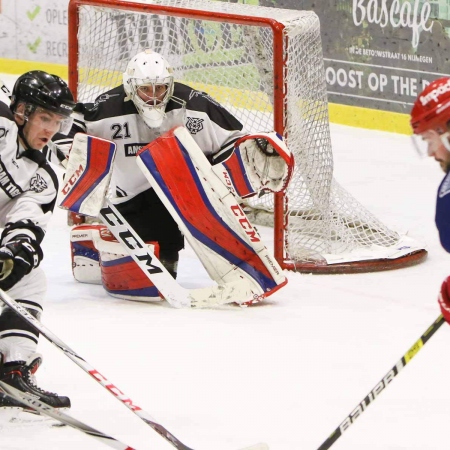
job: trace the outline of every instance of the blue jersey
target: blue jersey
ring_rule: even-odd
[[[439,233],[441,244],[447,252],[450,252],[450,171],[444,178],[439,187],[438,191],[436,207],[436,213],[435,220],[437,228]]]

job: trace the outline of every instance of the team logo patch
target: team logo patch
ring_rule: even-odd
[[[39,193],[45,190],[48,186],[46,182],[42,176],[38,174],[37,174],[31,179],[30,184],[30,186],[31,190],[36,192]]]
[[[147,144],[144,143],[133,143],[129,144],[125,144],[124,147],[125,152],[125,156],[128,157],[136,156],[139,150]]]
[[[190,131],[191,134],[196,134],[203,129],[203,125],[204,119],[189,117],[188,116],[186,124],[186,128]]]

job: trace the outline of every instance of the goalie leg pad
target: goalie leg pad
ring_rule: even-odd
[[[157,289],[134,261],[131,256],[125,254],[126,252],[118,241],[114,241],[117,247],[114,252],[111,252],[111,246],[104,246],[107,248],[102,250],[102,244],[99,245],[100,249],[101,270],[102,282],[104,289],[111,295],[115,297],[128,300],[145,301],[160,301],[161,299]],[[159,256],[158,243],[147,243],[158,258]]]
[[[101,279],[100,259],[98,251],[94,243],[94,235],[98,235],[100,230],[106,227],[103,225],[78,225],[73,227],[70,232],[70,238],[72,265],[72,270],[74,278],[78,281],[83,283],[98,284],[102,284]]]
[[[179,127],[143,148],[138,154],[138,164],[201,260],[211,277],[219,284],[240,283],[239,292],[246,291],[244,295],[260,300],[288,282],[277,262],[269,253],[232,194],[217,176],[205,156],[185,128]],[[245,303],[240,298],[239,303]],[[176,171],[171,170],[176,167]]]
[[[161,301],[158,291],[118,241],[117,242],[105,225],[94,225],[88,224],[72,227],[71,234],[72,262],[74,278],[79,282],[97,284],[102,284],[106,291],[112,296],[128,300],[147,301]],[[157,243],[147,243],[158,258],[159,248]]]

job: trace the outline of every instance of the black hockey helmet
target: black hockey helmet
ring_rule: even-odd
[[[27,72],[19,77],[16,82],[13,89],[10,107],[13,112],[19,102],[41,107],[52,112],[66,117],[70,116],[75,106],[74,98],[66,83],[58,76],[49,74],[43,71],[36,70]]]

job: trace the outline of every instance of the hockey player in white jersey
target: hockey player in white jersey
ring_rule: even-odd
[[[43,256],[41,244],[55,205],[58,188],[58,179],[41,151],[57,132],[68,133],[72,124],[71,114],[75,104],[72,94],[64,81],[58,77],[41,71],[32,71],[24,74],[17,79],[13,89],[10,107],[0,101],[0,225],[3,229],[0,239],[0,287],[38,319],[41,315],[46,288],[45,274],[39,266]],[[34,374],[43,359],[36,352],[39,335],[29,324],[8,307],[3,307],[0,316],[0,380],[34,396],[56,408],[71,407],[69,398],[45,391],[34,383]],[[21,405],[0,394],[0,407],[12,407]]]
[[[136,169],[136,155],[139,150],[176,126],[183,125],[206,156],[212,165],[223,162],[233,154],[236,142],[250,135],[238,120],[208,94],[174,81],[173,71],[168,62],[159,54],[150,50],[145,50],[132,57],[123,75],[123,84],[101,95],[92,104],[77,104],[74,113],[74,127],[69,137],[79,132],[112,141],[117,145],[117,149],[112,176],[113,202],[134,230],[147,242],[156,242],[159,247],[159,259],[172,275],[176,278],[179,252],[184,247],[184,239],[177,224],[142,172]],[[252,139],[263,157],[262,165],[268,166],[267,160],[281,159],[273,148],[281,138],[273,133],[273,140]],[[280,178],[287,179],[287,170],[282,169]],[[62,146],[66,140],[62,139],[57,143]],[[177,171],[177,167],[172,167],[172,171]],[[89,252],[88,248],[80,252]]]

